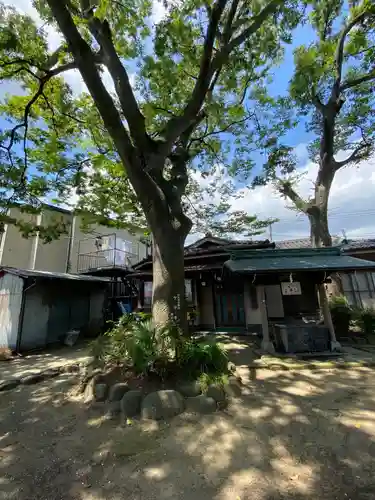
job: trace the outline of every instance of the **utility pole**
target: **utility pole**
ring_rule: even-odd
[[[271,243],[272,241],[272,224],[274,223],[270,223],[269,226],[269,239]]]

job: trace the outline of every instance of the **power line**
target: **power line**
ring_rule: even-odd
[[[352,217],[363,216],[375,215],[375,210],[370,210],[366,211],[350,212],[338,214],[336,213],[332,214],[328,214],[328,216],[329,220],[334,219],[348,219]],[[308,219],[306,215],[305,217],[301,218],[290,219],[282,218],[284,219],[280,219],[274,224],[293,223],[293,224],[300,223],[304,223],[308,221]]]

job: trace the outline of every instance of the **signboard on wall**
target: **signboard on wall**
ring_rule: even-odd
[[[301,295],[301,287],[300,282],[282,282],[281,285],[282,294],[285,295]]]

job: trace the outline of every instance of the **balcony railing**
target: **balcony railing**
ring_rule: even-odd
[[[95,237],[87,238],[79,242],[77,269],[78,272],[84,272],[101,268],[111,268],[115,267],[122,268],[130,268],[140,260],[139,249],[139,243],[123,240],[114,233],[109,235],[99,235]]]

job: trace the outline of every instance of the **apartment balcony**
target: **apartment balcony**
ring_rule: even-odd
[[[107,274],[111,270],[114,272],[123,270],[124,271],[129,269],[141,259],[140,252],[140,243],[132,241],[127,241],[120,238],[114,233],[107,235],[101,235],[84,239],[79,242],[77,269],[78,273],[88,273],[92,272],[96,274],[101,273]]]

